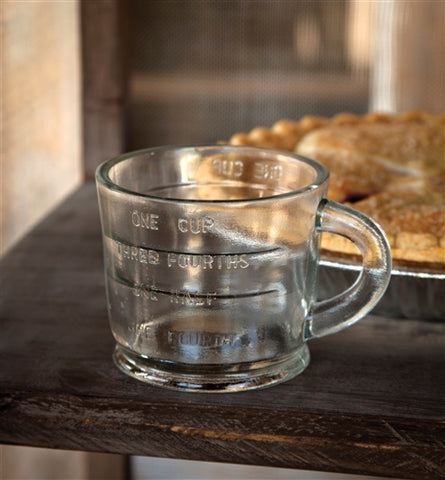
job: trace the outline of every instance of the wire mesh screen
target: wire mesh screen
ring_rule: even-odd
[[[132,0],[128,4],[129,23],[128,92],[128,107],[127,128],[129,148],[141,148],[154,145],[177,143],[204,143],[227,139],[235,132],[248,130],[259,125],[269,126],[281,118],[298,118],[306,114],[331,115],[343,111],[363,113],[368,107],[369,27],[370,23],[369,2],[262,0],[227,1],[207,0]]]

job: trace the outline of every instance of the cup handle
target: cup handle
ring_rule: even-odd
[[[385,292],[391,276],[391,252],[389,244],[380,226],[364,214],[331,200],[323,199],[319,205],[316,220],[316,229],[320,232],[327,232],[341,235],[351,240],[359,249],[362,255],[362,269],[354,284],[343,292],[331,298],[317,302],[313,306],[305,324],[304,339],[309,340],[337,332],[355,323],[368,313],[380,299]]]

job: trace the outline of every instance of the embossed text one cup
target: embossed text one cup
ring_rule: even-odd
[[[104,163],[97,169],[96,176],[103,237],[107,307],[111,329],[116,341],[114,361],[122,371],[140,380],[156,385],[187,391],[226,392],[265,387],[290,379],[303,371],[309,363],[308,340],[336,332],[361,319],[381,299],[390,278],[391,262],[389,246],[379,226],[362,214],[325,198],[329,174],[322,164],[289,152],[243,146],[216,145],[159,147],[126,154]],[[320,235],[323,230],[349,237],[363,253],[363,268],[354,285],[340,295],[321,302],[316,301]]]

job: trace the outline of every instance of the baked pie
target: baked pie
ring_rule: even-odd
[[[343,113],[330,119],[321,117],[307,116],[298,121],[282,120],[276,123],[270,128],[258,127],[247,133],[239,133],[232,136],[229,143],[240,145],[254,145],[292,151],[317,160],[327,166],[331,175],[327,198],[352,206],[375,219],[383,228],[390,243],[395,263],[436,264],[445,269],[445,114],[436,115],[424,112],[412,112],[403,114],[389,114],[373,113],[362,116]],[[355,246],[348,240],[337,235],[323,234],[322,247],[328,251],[349,255],[358,253]]]

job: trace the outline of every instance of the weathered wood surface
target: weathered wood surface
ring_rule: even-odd
[[[304,373],[290,382],[262,391],[220,395],[185,394],[151,387],[125,376],[114,367],[111,358],[113,344],[105,309],[102,251],[95,188],[87,183],[25,238],[0,264],[0,443],[240,463],[424,479],[445,478],[445,322],[423,322],[412,320],[393,320],[369,316],[358,324],[338,334],[311,342],[312,363]]]
[[[124,86],[125,82],[124,61],[125,37],[123,29],[124,22],[123,17],[125,3],[117,0],[80,1],[82,49],[83,139],[84,153],[83,151],[85,178],[92,180],[95,169],[102,162],[122,153],[124,142]]]

